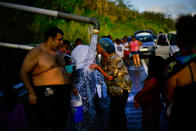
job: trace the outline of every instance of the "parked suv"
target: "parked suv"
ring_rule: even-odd
[[[153,39],[153,35],[152,31],[146,30],[141,30],[143,31],[139,31],[135,32],[135,36],[137,40],[141,41],[143,43],[141,47],[140,45],[139,53],[140,51],[140,55],[144,56],[155,55],[155,44]]]

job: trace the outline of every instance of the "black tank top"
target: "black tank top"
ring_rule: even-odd
[[[192,70],[190,64],[188,64],[188,66],[189,68],[192,81],[190,84],[180,87],[176,87],[174,94],[174,98],[173,99],[175,103],[179,103],[180,105],[184,104],[188,106],[188,104],[190,104],[189,107],[190,106],[195,103],[196,103],[196,82],[194,82],[194,78]]]
[[[195,121],[196,115],[196,82],[194,82],[194,78],[192,70],[190,64],[188,64],[192,81],[191,83],[182,87],[176,87],[174,94],[173,100],[173,104],[171,112],[171,131],[178,131],[183,130],[192,131],[196,131]]]

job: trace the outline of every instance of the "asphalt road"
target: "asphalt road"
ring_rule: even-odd
[[[148,60],[148,58],[146,58],[141,60],[142,66],[139,68],[137,68],[133,67],[133,63],[131,60],[131,65],[128,69],[133,85],[132,89],[129,95],[126,107],[127,125],[128,126],[127,131],[142,131],[141,120],[142,122],[142,111],[140,107],[140,109],[136,109],[134,108],[134,104],[133,102],[135,94],[141,89],[143,88],[144,80],[146,79],[147,75],[147,71],[146,67]],[[107,100],[104,103],[104,100],[102,104],[105,105],[104,111],[100,114],[96,114],[99,116],[101,116],[101,118],[100,117],[96,117],[99,119],[98,121],[101,119],[101,124],[100,122],[96,125],[89,131],[107,131],[107,127],[108,123],[107,123],[109,115],[109,104]],[[161,116],[160,125],[160,131],[168,131],[167,122],[166,118],[165,117],[165,108],[164,108]],[[79,131],[83,131],[86,129],[81,129],[81,128],[77,130]],[[69,131],[72,130],[74,129],[69,129]],[[90,126],[92,125],[87,125]],[[66,130],[61,130],[64,131]],[[77,125],[76,123],[75,125]],[[74,125],[73,126],[74,128]]]
[[[131,61],[131,66],[129,68],[129,72],[131,79],[133,83],[133,86],[128,98],[126,109],[127,119],[128,125],[128,131],[142,131],[141,123],[142,117],[142,112],[141,108],[139,109],[135,109],[134,106],[133,99],[134,101],[134,96],[139,90],[143,88],[144,80],[146,79],[147,75],[147,70],[148,58],[144,58],[146,59],[141,59],[142,66],[139,68],[137,68],[133,67],[133,63]],[[165,115],[165,107],[161,115],[160,124],[160,131],[168,131],[168,127],[167,122]]]
[[[134,106],[133,99],[134,101],[134,96],[139,90],[143,88],[144,80],[146,79],[147,75],[147,68],[146,66],[148,62],[148,58],[146,58],[141,60],[142,66],[139,68],[137,68],[133,67],[133,63],[131,60],[131,64],[129,68],[128,69],[130,76],[131,79],[133,83],[133,86],[128,98],[126,109],[127,123],[128,127],[127,131],[142,131],[141,123],[142,117],[142,110],[140,109],[135,109]],[[109,102],[106,100],[107,101],[103,101],[104,109],[102,113],[96,114],[97,121],[98,123],[94,126],[93,126],[90,124],[85,125],[85,127],[89,125],[90,129],[89,131],[107,131],[106,129],[108,124],[107,121],[108,121],[109,113]],[[167,126],[167,121],[165,117],[165,108],[164,108],[161,118],[160,125],[161,131],[168,131]],[[71,125],[71,128],[67,129],[62,129],[59,131],[88,131],[81,127],[80,129],[80,124],[78,123],[76,123]],[[33,115],[29,109],[32,109],[30,108],[26,108],[29,113],[31,119],[29,122],[33,124],[35,122],[33,119]],[[34,129],[30,131],[43,131],[40,129]],[[77,125],[79,128],[79,130],[75,128]],[[0,93],[2,96],[1,92]]]

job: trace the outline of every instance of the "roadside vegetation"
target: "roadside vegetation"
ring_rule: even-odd
[[[17,3],[30,6],[52,10],[79,15],[96,18],[100,23],[100,36],[112,35],[113,39],[117,38],[121,38],[126,35],[129,36],[133,35],[135,31],[142,30],[152,30],[155,35],[160,31],[166,33],[170,31],[174,30],[174,21],[163,14],[159,13],[147,12],[140,13],[134,9],[134,5],[127,5],[121,0],[58,0],[5,0],[8,2]],[[92,25],[81,23],[76,22],[65,19],[59,19],[52,17],[35,14],[1,7],[0,10],[0,41],[5,42],[25,44],[38,43],[43,40],[44,31],[51,26],[57,26],[64,31],[64,39],[67,39],[72,42],[79,36],[87,45],[89,42],[91,33]]]

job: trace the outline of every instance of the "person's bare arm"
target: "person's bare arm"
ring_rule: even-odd
[[[32,70],[35,66],[37,62],[39,53],[39,50],[37,49],[32,49],[26,56],[24,59],[21,69],[20,74],[21,74],[21,78],[29,94],[29,100],[30,104],[36,104],[37,102],[37,98],[35,93],[33,87],[31,79],[31,74],[30,74]]]
[[[73,79],[74,75],[73,77],[72,75],[67,73],[68,77],[69,77],[69,81],[72,86],[72,88],[71,89],[74,95],[78,95],[79,92],[78,91],[74,86],[74,77]],[[58,58],[59,56],[59,61],[63,67],[63,69],[65,65],[66,67],[66,64],[64,60],[64,57],[61,53],[60,55],[57,51]]]
[[[102,75],[108,79],[108,80],[112,80],[113,78],[113,76],[108,76],[108,75],[101,67],[96,64],[93,64],[89,66],[91,69],[97,69],[102,73],[100,74],[104,74]]]
[[[142,42],[138,40],[139,46],[139,47],[142,46],[143,43]]]
[[[172,102],[172,98],[174,93],[174,91],[176,87],[176,75],[175,75],[169,79],[166,84],[167,92],[166,96],[166,100],[169,104],[170,103]]]

